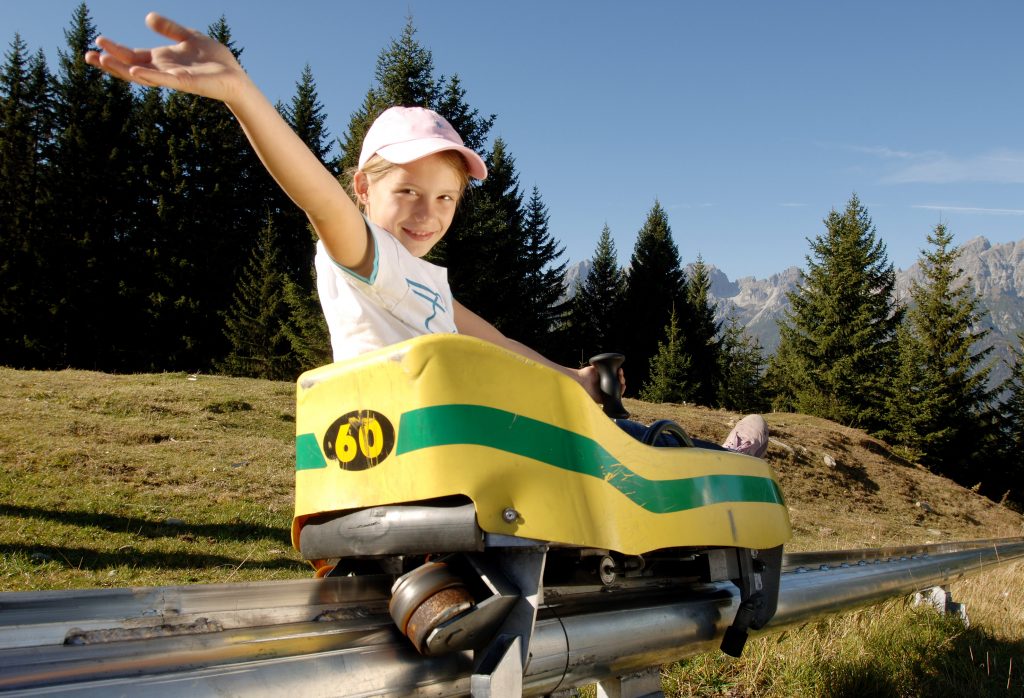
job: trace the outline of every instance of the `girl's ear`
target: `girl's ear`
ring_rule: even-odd
[[[363,206],[367,205],[368,197],[369,179],[363,171],[357,170],[353,176],[353,188],[359,205]]]

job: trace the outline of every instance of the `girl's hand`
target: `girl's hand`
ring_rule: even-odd
[[[185,27],[167,18],[151,12],[146,17],[146,24],[156,32],[179,43],[150,49],[131,49],[101,35],[96,42],[103,52],[90,51],[85,54],[85,62],[124,80],[147,86],[163,87],[220,100],[229,103],[250,80],[227,47],[202,33]]]
[[[151,12],[145,21],[152,30],[178,43],[151,49],[131,49],[102,36],[96,40],[102,51],[87,51],[84,61],[116,77],[142,85],[168,88],[222,101],[234,115],[264,166],[282,189],[307,215],[331,256],[340,263],[356,267],[373,255],[363,217],[333,174],[325,168],[245,73],[228,48],[210,37]]]
[[[598,372],[593,366],[589,365],[576,370],[576,379],[596,403],[603,404],[603,396],[600,389],[600,380]],[[620,386],[620,395],[624,395],[626,388],[625,374],[622,368],[619,368],[618,374]]]

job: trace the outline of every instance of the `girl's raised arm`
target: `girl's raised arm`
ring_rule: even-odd
[[[304,210],[331,257],[340,264],[357,270],[371,265],[373,251],[362,215],[338,181],[313,155],[243,70],[228,48],[208,36],[151,12],[146,18],[148,27],[178,43],[151,49],[131,49],[102,36],[96,40],[102,52],[89,51],[85,57],[86,62],[119,78],[147,86],[164,87],[223,101],[233,113],[266,168],[291,199]]]

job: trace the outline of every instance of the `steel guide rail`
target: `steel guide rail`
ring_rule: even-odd
[[[448,696],[469,694],[472,658],[469,652],[422,658],[394,628],[386,609],[391,579],[383,576],[158,588],[0,593],[0,693],[7,695],[258,695],[347,696],[382,695]],[[573,593],[554,589],[540,612],[523,681],[524,695],[542,695],[651,667],[716,648],[738,605],[738,591],[727,583],[680,589],[653,589],[643,594]],[[1024,557],[1024,537],[944,544],[787,555],[776,617],[760,634],[776,632],[820,617],[951,582]]]
[[[832,551],[792,552],[784,554],[783,571],[795,571],[801,568],[863,563],[925,555],[934,555],[961,552],[981,548],[1003,545],[1024,540],[1020,538],[993,538],[966,541],[889,547],[866,549],[852,549]]]

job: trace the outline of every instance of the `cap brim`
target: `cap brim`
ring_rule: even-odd
[[[487,177],[487,168],[482,158],[472,149],[453,143],[449,140],[441,138],[435,139],[417,139],[409,142],[392,144],[378,149],[376,154],[388,161],[397,164],[406,164],[439,152],[450,150],[458,151],[466,162],[468,175],[481,181]]]

